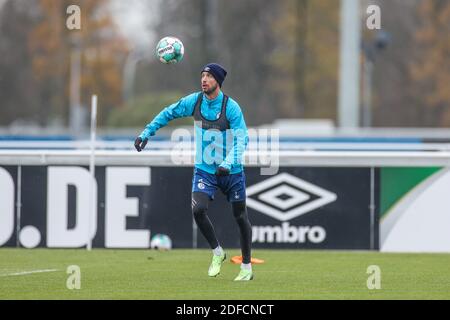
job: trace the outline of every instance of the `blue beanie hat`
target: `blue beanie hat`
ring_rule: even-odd
[[[222,84],[225,79],[227,72],[222,66],[216,63],[208,63],[202,70],[202,72],[207,72],[211,74],[215,79],[218,83],[221,88],[222,86]]]

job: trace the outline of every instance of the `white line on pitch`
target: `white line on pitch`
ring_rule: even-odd
[[[57,269],[45,269],[43,270],[35,270],[20,272],[0,275],[0,277],[13,276],[18,276],[31,274],[38,273],[42,273],[53,272],[60,271]]]

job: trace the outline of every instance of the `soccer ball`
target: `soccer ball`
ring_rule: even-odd
[[[172,37],[166,37],[161,39],[158,44],[156,48],[156,52],[157,56],[162,63],[167,64],[173,64],[179,62],[183,59],[184,53],[184,46],[182,42],[178,38]]]
[[[168,236],[164,234],[155,234],[151,239],[150,245],[151,249],[154,249],[166,251],[171,250],[172,246],[172,242],[169,236]]]

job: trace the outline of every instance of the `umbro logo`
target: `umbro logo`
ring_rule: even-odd
[[[247,206],[278,220],[283,221],[287,221],[312,211],[337,200],[337,195],[320,187],[287,173],[283,173],[256,184],[247,188]]]

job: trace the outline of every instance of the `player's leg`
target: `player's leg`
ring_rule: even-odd
[[[246,201],[245,173],[241,171],[241,173],[219,178],[219,186],[227,196],[229,202],[231,202],[234,217],[238,225],[240,233],[240,241],[243,260],[241,266],[241,270],[238,276],[235,280],[252,280],[253,276],[251,262],[251,252],[252,228],[247,214]]]
[[[192,192],[192,212],[196,223],[202,234],[206,239],[212,249],[218,248],[219,244],[215,232],[214,228],[207,214],[208,206],[210,199],[208,194],[200,192]]]
[[[214,228],[207,214],[209,202],[213,199],[215,191],[217,190],[215,176],[211,175],[199,170],[195,170],[194,172],[192,192],[192,212],[197,225],[201,233],[205,238],[213,251],[213,256],[211,264],[208,271],[208,275],[214,277],[220,273],[221,265],[226,260],[226,254],[218,242]]]
[[[208,274],[211,278],[217,276],[220,272],[222,263],[226,260],[226,254],[219,244],[215,232],[214,228],[207,214],[208,204],[210,200],[208,194],[200,192],[192,192],[192,211],[197,225],[202,234],[206,239],[213,250],[213,254],[212,261],[208,270]]]
[[[232,202],[232,208],[234,217],[238,225],[240,232],[240,239],[242,255],[243,259],[242,264],[251,264],[251,248],[252,232],[252,228],[248,217],[245,199],[244,201]]]

